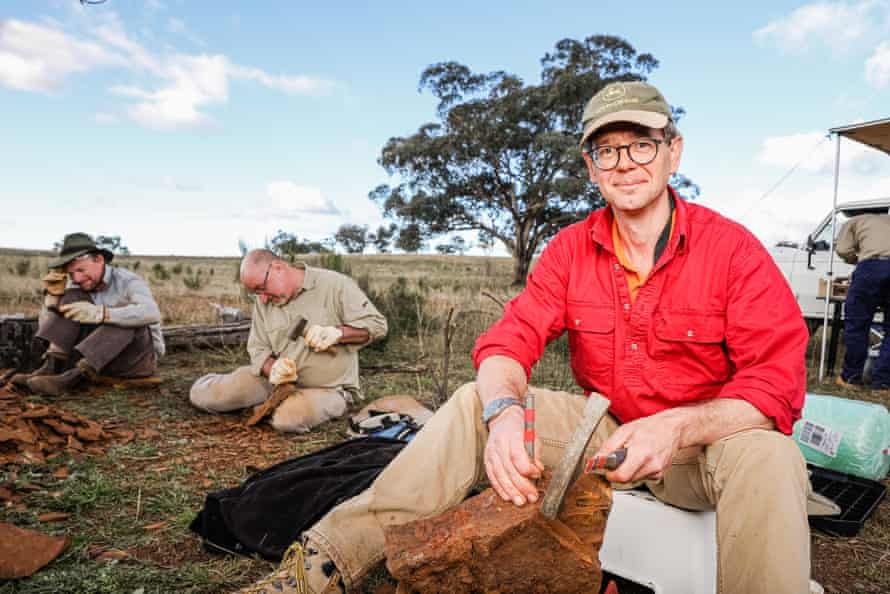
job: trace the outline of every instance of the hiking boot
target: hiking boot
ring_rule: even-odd
[[[337,570],[329,556],[304,538],[303,542],[297,541],[288,548],[277,570],[265,578],[248,587],[238,591],[238,594],[344,594],[345,590]]]
[[[835,379],[835,383],[840,386],[846,389],[854,390],[858,390],[864,387],[860,378],[854,378],[846,379],[841,376],[837,376]]]
[[[27,381],[33,377],[55,375],[62,372],[67,361],[67,357],[50,353],[44,355],[43,364],[37,369],[29,373],[18,373],[12,376],[9,381],[14,385],[18,387],[27,387]]]
[[[73,368],[60,374],[54,375],[43,375],[29,378],[26,383],[28,388],[34,393],[43,395],[56,396],[60,395],[68,391],[81,381],[84,377],[84,371],[79,367],[73,367]]]

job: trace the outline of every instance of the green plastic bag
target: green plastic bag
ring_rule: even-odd
[[[884,405],[825,395],[807,393],[801,419],[794,426],[792,437],[796,440],[808,463],[836,471],[873,480],[883,480],[890,469],[890,413]]]

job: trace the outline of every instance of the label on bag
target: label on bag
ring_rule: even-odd
[[[799,442],[825,454],[833,458],[837,456],[837,450],[842,437],[841,433],[823,425],[805,419],[799,438]]]

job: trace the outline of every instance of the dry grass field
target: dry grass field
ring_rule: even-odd
[[[0,593],[75,592],[227,592],[249,583],[273,567],[262,559],[218,556],[206,552],[187,528],[208,491],[234,486],[258,468],[347,439],[345,422],[336,420],[307,435],[279,435],[266,425],[246,429],[243,424],[246,414],[211,416],[188,405],[188,387],[197,376],[213,371],[226,371],[247,360],[242,348],[170,353],[161,366],[162,387],[151,391],[110,389],[100,394],[89,390],[50,401],[34,397],[34,402],[42,402],[97,419],[112,420],[135,431],[135,440],[111,446],[104,456],[60,456],[44,464],[0,467],[0,486],[23,492],[21,504],[0,510],[0,521],[72,538],[70,547],[62,556],[29,579],[0,583]],[[501,302],[516,293],[509,283],[512,267],[510,259],[445,256],[348,256],[332,262],[358,280],[390,320],[391,336],[384,343],[362,350],[363,384],[369,399],[406,392],[435,408],[450,390],[473,376],[469,355],[475,337],[499,316]],[[163,311],[165,325],[215,322],[216,314],[210,303],[250,308],[236,281],[236,258],[120,257],[119,263],[147,277]],[[890,503],[885,501],[856,538],[836,538],[813,531],[813,574],[831,593],[890,592]],[[0,314],[36,314],[40,304],[40,280],[49,254],[0,249]],[[534,372],[533,383],[562,390],[572,388],[565,339],[554,342]],[[890,403],[867,392],[843,393],[833,384],[815,383],[816,353],[810,357],[810,391]],[[453,327],[448,375],[443,370],[444,329],[450,311]],[[70,514],[63,522],[43,523],[37,517],[50,511]],[[371,592],[388,578],[382,569],[369,578],[365,591]],[[408,366],[422,369],[418,372],[404,372]]]

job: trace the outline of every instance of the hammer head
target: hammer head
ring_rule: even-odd
[[[295,324],[288,336],[288,340],[295,341],[297,338],[302,337],[308,325],[308,320],[302,316],[298,316]]]

